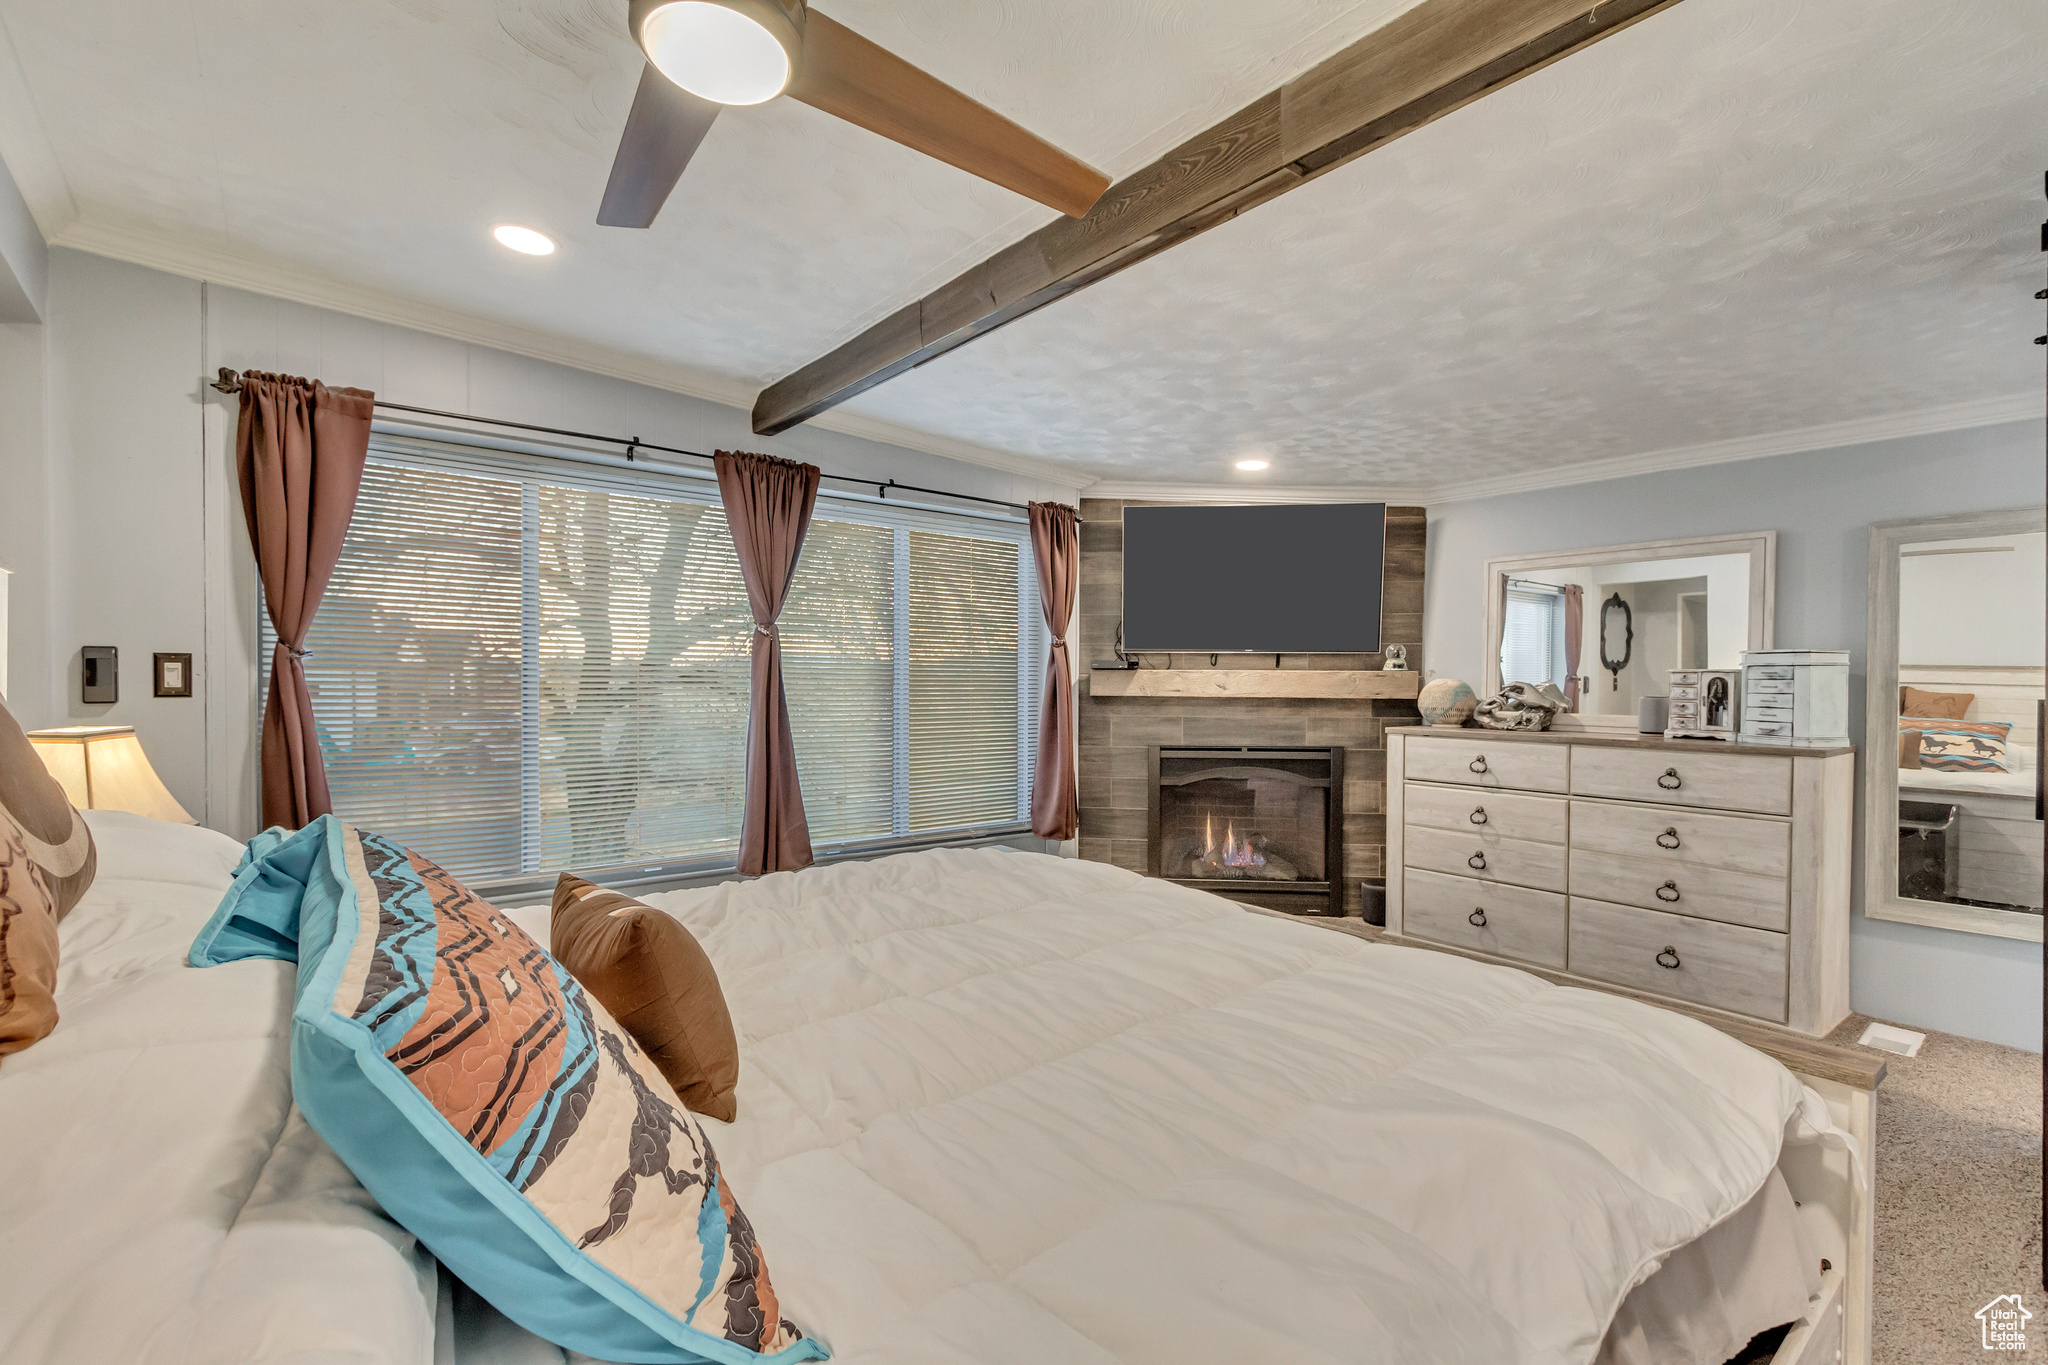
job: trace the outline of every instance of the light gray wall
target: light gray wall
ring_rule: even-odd
[[[45,717],[51,710],[51,696],[47,677],[40,665],[48,622],[52,577],[49,559],[49,483],[43,422],[46,328],[38,324],[0,324],[0,566],[12,571],[6,646],[9,656],[6,698],[9,708],[19,716]]]
[[[7,167],[0,163],[0,323],[35,323],[44,319],[47,293],[48,255],[45,241]]]
[[[1779,647],[1848,648],[1852,653],[1852,736],[1862,734],[1868,527],[1874,521],[2040,504],[2045,495],[2042,423],[2030,422],[1644,476],[1432,507],[1430,513],[1424,656],[1435,675],[1479,679],[1485,655],[1483,561],[1490,556],[1771,529],[1778,531],[1776,642]],[[1863,918],[1859,912],[1852,925],[1852,999],[1855,1010],[1908,1024],[2039,1050],[2042,1038],[2042,945]]]
[[[42,327],[0,327],[0,562],[17,570],[12,628],[13,704],[27,727],[89,721],[134,725],[166,786],[203,823],[244,838],[255,824],[256,586],[234,471],[235,399],[214,393],[202,382],[220,365],[294,373],[425,407],[640,438],[687,449],[741,448],[812,460],[828,472],[880,477],[1003,499],[1075,499],[1076,489],[806,427],[778,438],[757,438],[739,409],[437,337],[61,249],[51,251],[48,320]],[[76,702],[79,647],[111,643],[121,652],[121,702],[109,708]],[[195,654],[194,698],[152,698],[149,656],[156,651]]]

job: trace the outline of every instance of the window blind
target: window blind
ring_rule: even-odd
[[[1512,587],[1508,588],[1501,651],[1502,682],[1562,683],[1562,663],[1557,642],[1561,634],[1562,594]]]
[[[736,850],[741,824],[753,622],[725,518],[710,480],[380,440],[374,442],[353,520],[304,662],[336,812],[479,880],[564,869],[718,866]],[[1026,823],[1045,642],[1026,527],[1020,520],[821,497],[780,624],[788,700],[811,839],[818,848]],[[266,676],[274,636],[261,621]]]

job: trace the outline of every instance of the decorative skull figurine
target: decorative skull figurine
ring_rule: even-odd
[[[1518,682],[1506,685],[1498,695],[1479,703],[1475,709],[1473,719],[1481,727],[1502,730],[1547,730],[1556,715],[1569,709],[1569,703],[1562,691],[1550,683],[1531,684]]]

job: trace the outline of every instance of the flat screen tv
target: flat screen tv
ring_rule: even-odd
[[[1127,652],[1244,653],[1379,652],[1386,504],[1344,504],[1126,507],[1123,513],[1123,647]]]

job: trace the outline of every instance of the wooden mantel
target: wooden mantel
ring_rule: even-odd
[[[1127,697],[1219,697],[1345,699],[1414,699],[1420,691],[1421,675],[1416,671],[1273,669],[1093,669],[1090,673],[1090,694],[1096,698]]]

